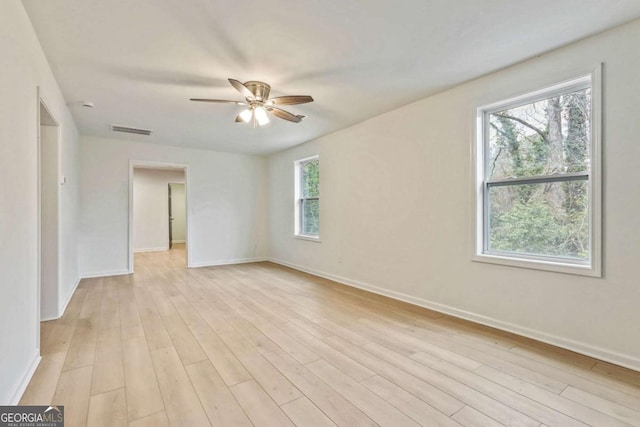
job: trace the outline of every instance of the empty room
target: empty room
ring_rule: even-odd
[[[257,2],[218,0],[1,0],[0,15],[0,426],[279,426],[640,426],[640,232],[637,222],[640,205],[640,2],[636,0],[445,0]]]

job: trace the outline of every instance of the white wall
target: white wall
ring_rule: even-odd
[[[38,344],[39,316],[37,296],[38,274],[38,175],[37,152],[38,112],[37,85],[41,90],[41,95],[49,110],[61,126],[60,169],[67,178],[67,184],[60,189],[60,242],[61,276],[60,301],[64,302],[71,293],[77,279],[76,215],[77,209],[77,131],[21,2],[17,0],[5,0],[0,3],[0,91],[0,206],[0,342],[4,344],[0,356],[0,404],[16,403],[28,381],[38,359]]]
[[[185,243],[186,235],[186,212],[185,185],[183,184],[171,183],[171,211],[173,220],[171,225],[172,229],[172,243]]]
[[[168,209],[168,183],[184,182],[184,171],[141,169],[135,168],[134,172],[133,195],[133,233],[134,251],[140,252],[165,250],[169,250]],[[183,212],[184,210],[184,197],[183,199]]]
[[[640,20],[490,75],[270,157],[269,162],[270,250],[272,259],[407,300],[605,358],[640,370],[640,290],[637,265],[640,258],[640,227],[636,226],[640,204],[640,140],[640,54]],[[557,76],[570,75],[575,67],[592,65],[604,61],[604,243],[604,278],[600,279],[471,262],[473,214],[471,158],[475,107],[552,83]],[[321,243],[293,239],[293,160],[319,153],[321,168]]]
[[[130,160],[176,163],[187,165],[188,220],[189,232],[187,239],[191,266],[197,266],[262,259],[267,255],[266,158],[150,144],[119,140],[81,136],[81,185],[80,196],[82,209],[80,223],[79,256],[81,273],[85,276],[128,273],[128,262],[129,164]]]

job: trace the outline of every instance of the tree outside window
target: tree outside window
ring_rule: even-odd
[[[299,192],[298,197],[298,226],[297,224],[298,235],[314,237],[319,237],[320,219],[319,206],[320,202],[319,183],[319,161],[318,157],[313,157],[296,163],[297,171]]]
[[[541,263],[588,268],[599,274],[594,267],[594,248],[600,248],[593,236],[599,236],[599,186],[594,179],[594,159],[599,160],[599,144],[594,144],[594,124],[594,117],[600,117],[594,111],[593,75],[591,75],[544,90],[479,109],[478,164],[478,243],[476,247],[476,260],[501,263],[501,260],[535,261],[537,269]]]

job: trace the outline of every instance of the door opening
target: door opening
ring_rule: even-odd
[[[171,249],[173,245],[173,231],[172,222],[174,219],[172,216],[172,205],[171,184],[168,184],[168,222],[169,244],[169,249]]]
[[[39,317],[40,321],[55,319],[59,317],[59,278],[60,274],[59,261],[59,215],[59,149],[59,125],[40,99],[39,112],[38,154],[39,158],[39,253],[39,302],[40,308]]]
[[[179,265],[184,258],[184,263],[188,266],[187,231],[186,166],[145,162],[131,162],[130,185],[130,272],[134,272],[134,261],[133,253],[158,252],[171,251],[171,256],[178,260]],[[135,259],[141,260],[148,257],[142,254]]]
[[[168,192],[169,198],[168,202],[169,210],[169,247],[172,248],[176,245],[181,245],[185,243],[186,239],[186,212],[185,187],[184,183],[168,183]]]

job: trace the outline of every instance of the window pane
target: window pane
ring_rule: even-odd
[[[320,161],[316,160],[306,162],[301,165],[302,173],[302,198],[315,197],[319,197],[319,162]]]
[[[511,185],[489,188],[489,250],[575,258],[586,260],[589,256],[588,180],[578,180],[565,182]]]
[[[508,109],[490,114],[488,122],[489,132],[489,143],[487,161],[487,180],[559,173],[567,173],[584,172],[589,170],[590,155],[589,150],[590,143],[591,89],[587,88],[525,105]]]
[[[301,229],[302,234],[309,235],[319,235],[319,200],[302,200],[302,230]]]

